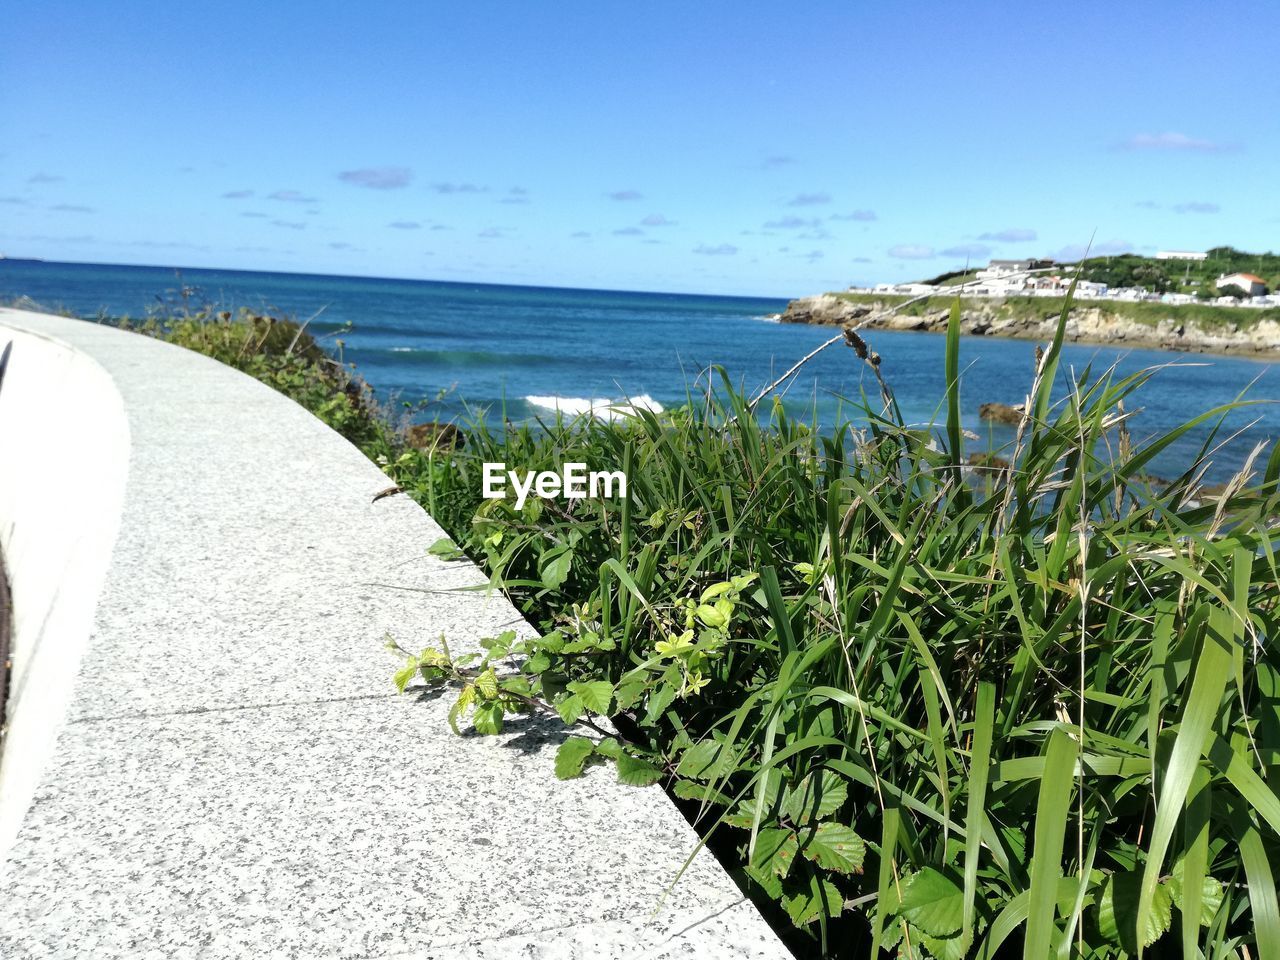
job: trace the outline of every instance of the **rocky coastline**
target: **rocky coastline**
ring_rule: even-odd
[[[1070,310],[1065,339],[1075,343],[1148,348],[1198,353],[1212,353],[1280,358],[1280,323],[1273,319],[1242,316],[1242,322],[1203,324],[1193,319],[1179,319],[1179,307],[1168,307],[1168,317],[1152,322],[1129,317],[1100,305],[1082,303]],[[915,312],[888,313],[897,304],[890,300],[856,300],[831,293],[791,300],[779,322],[858,327],[869,330],[892,330],[941,333],[946,331],[950,308],[937,298]],[[1010,310],[1002,299],[963,299],[960,328],[965,335],[1037,340],[1052,339],[1060,313],[1050,305],[1035,315]]]

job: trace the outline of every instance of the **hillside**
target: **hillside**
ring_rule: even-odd
[[[1214,283],[1219,276],[1239,272],[1251,273],[1261,277],[1270,291],[1280,289],[1280,255],[1272,253],[1253,253],[1222,245],[1206,251],[1207,260],[1193,261],[1170,259],[1162,260],[1131,253],[1116,255],[1092,257],[1080,262],[1082,280],[1107,284],[1109,288],[1142,287],[1154,293],[1185,293],[1208,299],[1218,296]],[[938,285],[953,285],[972,279],[974,272],[953,271],[922,282]],[[1075,265],[1063,264],[1063,274],[1073,272]]]
[[[1070,311],[1066,337],[1073,342],[1166,349],[1182,351],[1280,356],[1280,308],[1243,308],[1205,304],[1169,305],[1156,302],[1080,301]],[[904,306],[910,297],[854,293],[831,293],[791,301],[780,318],[782,322],[833,325],[858,324],[864,328],[932,332],[944,332],[953,298],[949,296],[932,297]],[[1063,298],[1041,297],[963,298],[961,331],[966,335],[1048,340],[1066,303]],[[890,316],[886,311],[895,307],[900,309]]]

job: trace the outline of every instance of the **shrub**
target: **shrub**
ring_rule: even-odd
[[[259,319],[172,325],[165,335],[246,369],[319,411],[341,396],[369,453],[391,450],[386,468],[542,629],[539,639],[491,638],[484,657],[453,658],[445,642],[408,653],[395,681],[403,688],[415,677],[459,687],[449,722],[494,734],[513,711],[551,710],[577,731],[557,750],[555,775],[574,778],[589,764],[612,763],[624,784],[662,783],[800,953],[823,956],[1057,956],[1122,957],[1150,949],[1214,957],[1280,956],[1280,920],[1272,865],[1280,852],[1280,670],[1273,644],[1278,594],[1275,551],[1280,455],[1254,452],[1237,478],[1212,495],[1196,482],[1229,407],[1210,411],[1142,445],[1130,437],[1127,411],[1152,373],[1087,372],[1052,404],[1067,305],[1054,344],[1039,360],[1017,436],[1008,449],[966,455],[959,417],[958,312],[953,311],[948,343],[947,423],[938,433],[905,425],[888,389],[857,418],[820,429],[789,419],[777,402],[763,415],[723,376],[682,408],[607,423],[589,419],[491,426],[481,415],[464,428],[462,446],[407,447],[365,414],[343,373]],[[539,471],[573,461],[628,474],[626,499],[564,502],[480,500],[484,461]],[[1170,483],[1152,484],[1148,462],[1180,436],[1215,423],[1197,461]],[[879,374],[879,358],[850,340]]]
[[[392,437],[369,387],[341,358],[332,356],[302,324],[242,309],[238,312],[203,310],[138,321],[120,320],[121,327],[160,338],[217,359],[281,391],[372,456],[386,452]],[[340,352],[342,340],[336,342]]]
[[[1136,955],[1144,945],[1208,956],[1275,955],[1280,939],[1273,871],[1279,826],[1280,670],[1273,647],[1278,591],[1274,552],[1280,458],[1274,454],[1250,487],[1255,460],[1214,500],[1196,485],[1200,462],[1157,490],[1144,477],[1149,460],[1185,432],[1226,415],[1219,408],[1141,446],[1130,437],[1126,410],[1151,374],[1085,373],[1058,404],[1050,403],[1063,331],[1040,362],[1006,470],[970,472],[962,445],[954,318],[949,345],[948,423],[939,436],[904,425],[888,391],[857,420],[815,431],[774,406],[763,423],[726,378],[684,408],[612,423],[470,424],[464,453],[405,455],[392,469],[544,631],[536,641],[491,640],[487,657],[464,664],[434,646],[408,656],[399,677],[460,684],[453,723],[469,715],[479,732],[499,731],[506,713],[542,707],[580,728],[558,751],[556,774],[575,777],[587,763],[613,762],[623,783],[663,782],[762,905],[776,904],[794,926],[792,944],[821,956],[957,956]],[[541,471],[571,460],[628,473],[625,501],[530,501],[517,513],[509,502],[477,499],[484,460]]]

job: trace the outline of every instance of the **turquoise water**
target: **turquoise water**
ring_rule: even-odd
[[[753,388],[766,384],[835,332],[829,328],[777,324],[765,318],[785,308],[782,300],[563,289],[236,271],[0,261],[0,300],[26,295],[46,307],[67,309],[81,316],[139,316],[178,302],[183,287],[192,305],[246,306],[311,320],[312,331],[343,340],[345,355],[385,399],[419,400],[449,391],[431,410],[449,418],[468,405],[504,407],[513,419],[629,397],[665,406],[683,402],[686,388],[709,364],[723,365],[734,380]],[[1063,370],[1117,366],[1122,373],[1170,363],[1143,392],[1133,430],[1140,437],[1171,429],[1191,416],[1232,399],[1257,379],[1248,396],[1259,401],[1280,399],[1280,368],[1267,361],[1069,345],[1064,351]],[[967,337],[962,346],[963,410],[967,428],[999,443],[1011,434],[977,419],[978,405],[986,401],[1021,402],[1031,379],[1033,342]],[[882,369],[909,420],[933,421],[944,395],[941,335],[874,331],[867,339],[883,359]],[[843,398],[877,394],[874,379],[848,348],[836,345],[812,361],[791,386],[785,402],[794,413],[831,420]],[[1231,417],[1232,428],[1260,419],[1248,434],[1249,441],[1280,437],[1280,411],[1266,402]],[[1153,472],[1170,475],[1184,468],[1204,440],[1206,431],[1195,431],[1157,460]],[[1243,457],[1245,444],[1239,440],[1217,458],[1212,478],[1224,479]]]

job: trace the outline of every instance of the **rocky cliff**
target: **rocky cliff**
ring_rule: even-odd
[[[1167,317],[1154,321],[1129,317],[1104,305],[1079,305],[1070,311],[1065,334],[1068,341],[1103,345],[1145,347],[1183,351],[1280,356],[1280,323],[1269,317],[1259,317],[1251,310],[1239,308],[1240,321],[1208,324],[1180,319],[1178,307],[1169,307]],[[780,322],[831,325],[860,325],[865,329],[946,332],[950,308],[941,297],[933,299],[919,312],[890,314],[894,303],[873,299],[853,299],[830,294],[791,300]],[[1052,339],[1060,313],[1047,304],[1042,311],[1012,310],[1002,299],[963,299],[961,325],[963,334],[1038,340]]]

